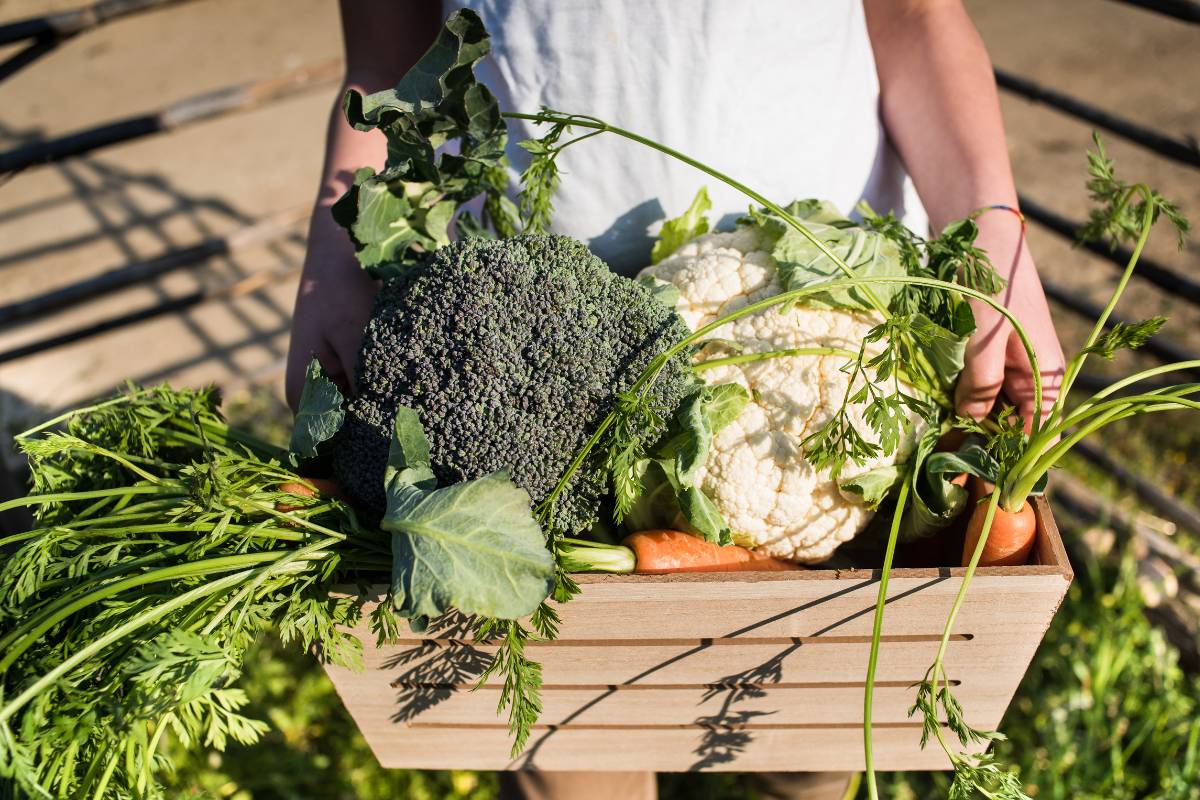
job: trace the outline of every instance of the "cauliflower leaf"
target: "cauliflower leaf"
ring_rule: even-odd
[[[701,187],[687,210],[679,217],[665,221],[651,250],[651,263],[656,264],[672,254],[688,241],[708,232],[710,226],[705,214],[713,208],[706,187]]]
[[[907,271],[897,242],[880,233],[859,227],[843,216],[828,202],[807,200],[792,203],[787,209],[849,266],[856,277],[867,278],[905,276]],[[845,278],[845,273],[809,239],[779,217],[764,210],[752,212],[745,220],[759,228],[767,242],[779,273],[782,290],[789,291]],[[804,303],[810,307],[870,310],[874,307],[861,288],[846,288],[808,297]],[[872,284],[871,291],[886,308],[903,288],[901,284]]]

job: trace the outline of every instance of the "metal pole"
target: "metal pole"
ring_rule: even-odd
[[[79,304],[100,296],[203,262],[210,258],[229,254],[248,246],[276,241],[290,234],[295,224],[307,218],[311,209],[305,206],[284,211],[236,230],[225,236],[209,238],[193,246],[170,251],[152,259],[110,269],[72,284],[23,300],[0,306],[0,328]]]
[[[1095,106],[1050,88],[1044,87],[1030,80],[999,69],[994,69],[998,86],[1036,102],[1040,102],[1132,141],[1163,156],[1194,167],[1200,167],[1200,147],[1194,139],[1187,140],[1172,137],[1105,111]]]
[[[230,300],[262,289],[276,282],[289,279],[300,272],[299,265],[286,268],[256,273],[225,287],[197,290],[159,304],[104,320],[59,334],[14,347],[0,353],[0,363],[4,363],[33,355],[168,314],[182,311],[200,304],[217,300]]]
[[[33,38],[45,40],[67,38],[121,17],[180,2],[182,0],[101,0],[94,3],[75,9],[58,13],[28,18],[0,26],[0,45],[8,44]]]
[[[1124,4],[1138,7],[1177,19],[1182,21],[1200,25],[1200,4],[1191,0],[1114,0]]]

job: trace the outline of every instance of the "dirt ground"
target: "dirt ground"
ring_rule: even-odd
[[[8,426],[106,391],[122,380],[280,384],[296,273],[303,252],[304,216],[316,189],[325,120],[337,89],[327,81],[272,105],[98,151],[60,164],[30,168],[0,185],[0,306],[112,269],[219,236],[281,213],[292,217],[284,235],[268,244],[255,244],[146,284],[28,324],[0,329],[0,352],[200,290],[228,286],[260,273],[265,287],[0,364],[0,422]],[[195,0],[116,22],[72,39],[3,83],[0,149],[151,110],[204,91],[272,76],[341,55],[335,0]],[[1200,96],[1192,86],[1200,70],[1200,29],[1116,2],[1094,0],[989,2],[967,2],[997,65],[1176,136],[1200,135]],[[1085,215],[1084,158],[1090,128],[1053,110],[1005,95],[1003,105],[1019,187],[1030,197],[1076,219]],[[1100,300],[1117,275],[1116,268],[1035,227],[1030,236],[1042,270],[1053,280]],[[1110,136],[1108,141],[1123,174],[1146,179],[1179,202],[1185,213],[1200,219],[1200,171],[1173,163]],[[1131,317],[1163,312],[1173,315],[1172,337],[1200,350],[1197,311],[1139,282],[1122,310]],[[0,22],[77,5],[67,1],[0,0]],[[1179,255],[1163,234],[1149,252],[1181,272],[1200,276],[1196,251]],[[1065,345],[1077,343],[1085,331],[1075,318],[1060,314]],[[20,48],[0,48],[0,61]]]

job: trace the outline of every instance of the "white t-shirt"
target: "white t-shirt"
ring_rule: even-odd
[[[845,213],[864,198],[879,212],[893,210],[917,231],[924,231],[924,215],[896,153],[886,141],[878,111],[878,83],[861,2],[852,0],[446,0],[446,12],[467,6],[479,14],[492,37],[492,53],[478,68],[477,75],[496,94],[503,110],[535,112],[544,104],[560,111],[590,114],[670,146],[733,177],[779,203],[809,197],[831,200]],[[744,195],[695,169],[644,146],[607,133],[566,149],[558,159],[563,181],[555,197],[553,230],[582,239],[615,269],[628,275],[649,263],[649,251],[660,222],[684,211],[701,185],[707,187],[713,202],[712,220],[727,226],[752,203]],[[510,157],[517,175],[529,156],[514,143],[541,133],[533,124],[510,120]]]

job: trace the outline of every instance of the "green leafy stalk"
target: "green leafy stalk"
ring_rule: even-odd
[[[880,581],[878,590],[864,694],[864,741],[865,777],[869,799],[878,800],[878,790],[874,765],[873,736],[873,702],[875,681],[889,579],[910,485],[908,480],[902,478],[896,501],[896,509],[894,513],[880,573]]]
[[[963,746],[1003,739],[1002,733],[976,730],[965,721],[961,705],[953,694],[950,680],[945,670],[944,659],[952,629],[966,596],[967,590],[983,552],[999,505],[1000,491],[997,486],[990,495],[979,540],[969,562],[947,619],[935,658],[918,689],[916,701],[909,712],[910,717],[920,710],[923,722],[922,746],[933,736],[947,755],[954,769],[954,776],[950,792],[951,797],[970,797],[975,792],[1000,800],[1029,800],[1016,776],[1000,768],[988,754],[970,756],[957,751],[946,741],[938,711],[945,715],[947,726]]]
[[[280,485],[305,481],[276,459],[282,448],[255,446],[255,438],[229,428],[219,416],[215,392],[142,388],[65,415],[19,440],[30,461],[36,491],[5,506],[34,507],[40,527],[9,539],[16,549],[0,567],[0,621],[4,631],[0,675],[0,767],[26,794],[99,797],[155,795],[154,771],[163,764],[157,750],[167,733],[187,743],[201,740],[219,749],[229,740],[252,742],[266,727],[238,712],[246,698],[233,686],[244,650],[259,632],[273,627],[284,640],[320,649],[325,658],[349,665],[358,659],[358,641],[343,628],[357,616],[361,602],[328,598],[325,590],[331,581],[354,580],[356,565],[377,562],[382,536],[360,527],[351,512],[336,501],[281,492]]]

